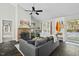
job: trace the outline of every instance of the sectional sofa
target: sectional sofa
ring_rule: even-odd
[[[57,40],[54,41],[53,37],[52,39],[45,39],[45,40],[42,39],[42,40],[38,40],[37,41],[36,40],[31,42],[31,40],[26,41],[28,40],[20,39],[20,41],[19,41],[19,46],[20,46],[19,48],[20,48],[21,51],[22,51],[22,52],[25,56],[47,56],[50,55],[59,46],[59,41]],[[33,42],[35,42],[33,43]],[[36,43],[36,42],[38,42]],[[39,44],[39,43],[41,43]],[[34,43],[35,43],[35,44]]]

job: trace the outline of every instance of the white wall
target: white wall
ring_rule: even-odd
[[[18,22],[20,22],[20,20],[27,20],[31,22],[32,21],[38,24],[36,25],[39,26],[40,20],[41,19],[36,18],[34,13],[32,16],[31,16],[29,12],[25,11],[24,7],[23,9],[19,4],[18,7]],[[19,24],[18,25],[19,27]]]
[[[1,29],[2,25],[1,23],[2,23],[1,18],[0,17],[0,43],[2,43],[2,27]]]
[[[23,9],[25,8],[20,7],[18,4],[14,3],[9,3],[11,4],[7,3],[4,3],[0,4],[0,44],[2,41],[2,20],[9,19],[13,21],[13,31],[12,32],[13,40],[16,40],[17,42],[17,37],[19,24],[19,21],[23,19],[30,20],[31,20],[31,18],[29,14],[30,13],[28,13]]]
[[[28,20],[30,21],[31,19],[31,17],[28,12],[25,11],[25,9],[18,5],[18,22],[21,20],[25,20],[23,19]],[[19,27],[19,24],[18,25]]]
[[[13,20],[13,24],[15,20],[15,9],[16,11],[15,7],[8,3],[3,3],[1,4],[0,5],[0,44],[2,41],[2,22],[1,24],[2,20],[9,19]],[[13,34],[12,35],[14,40],[14,29],[16,28],[13,28]],[[14,26],[13,25],[13,27],[14,27]]]
[[[15,19],[15,7],[14,7],[11,5],[7,3],[3,3],[1,4],[0,5],[0,18],[7,19]]]

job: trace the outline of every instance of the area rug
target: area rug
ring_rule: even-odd
[[[0,43],[0,56],[22,56],[22,55],[15,46],[15,45],[19,43],[14,40],[12,40],[12,41]]]
[[[24,55],[20,49],[19,48],[19,44],[16,44],[15,46],[20,53],[24,56]]]

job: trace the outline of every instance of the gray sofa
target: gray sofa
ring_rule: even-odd
[[[59,46],[59,41],[58,40],[55,42],[54,42],[51,40],[41,45],[37,46],[37,47],[31,44],[30,44],[26,41],[22,39],[21,38],[19,42],[20,44],[19,43],[20,49],[25,56],[47,56],[51,54],[56,48],[57,47]]]

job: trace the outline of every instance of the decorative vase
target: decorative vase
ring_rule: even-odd
[[[61,28],[61,26],[60,21],[57,21],[56,24],[56,32],[60,32]]]

